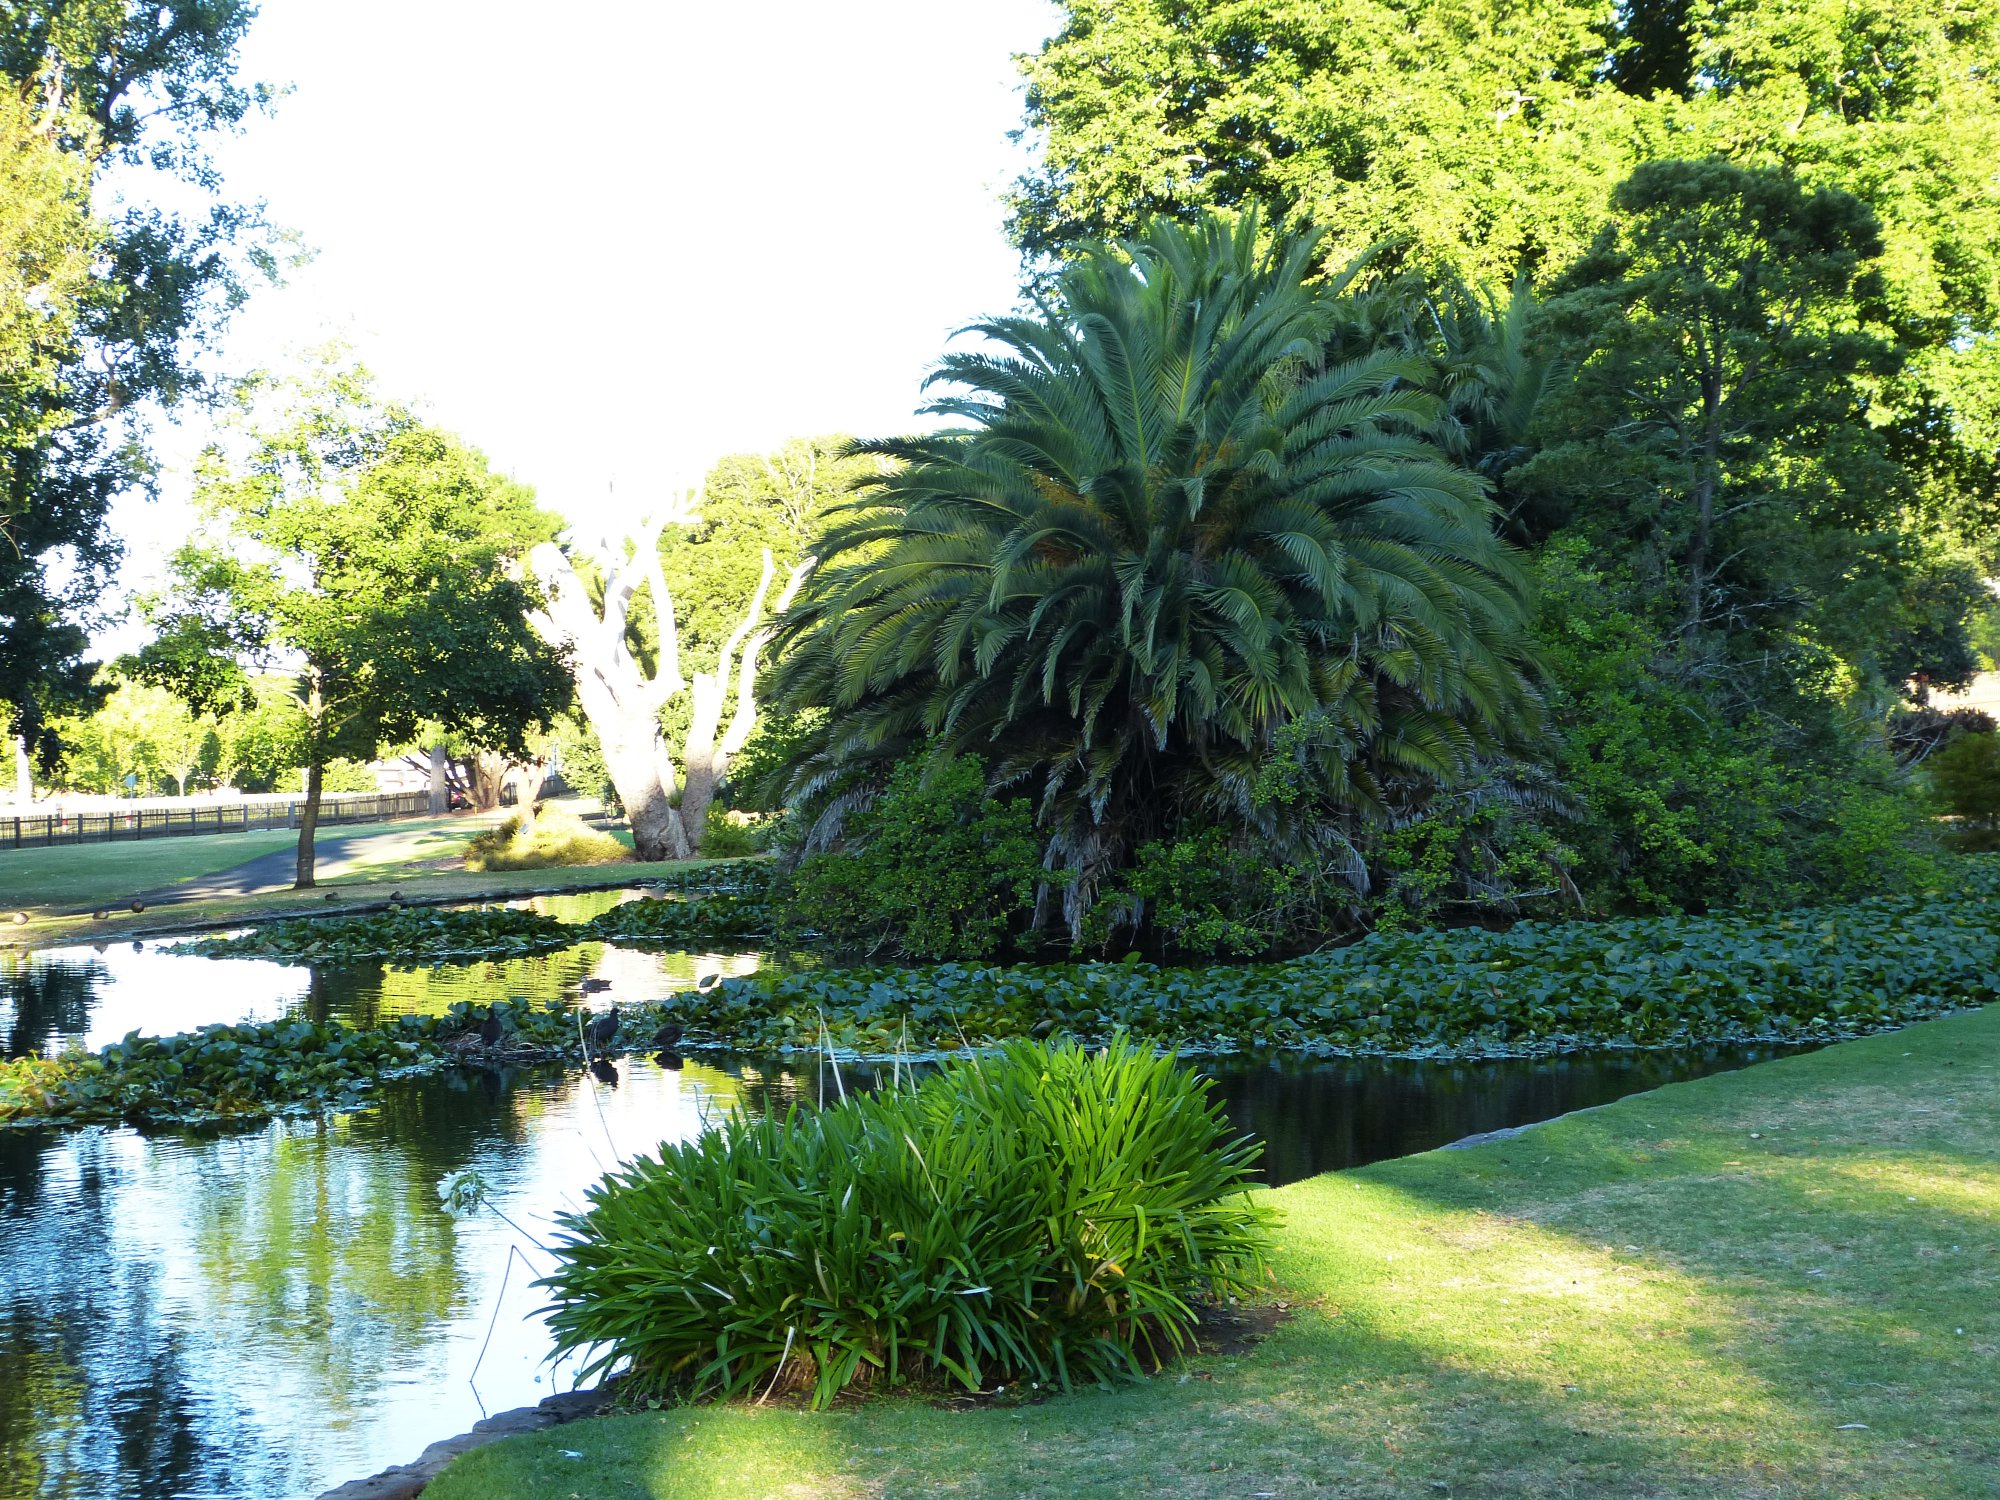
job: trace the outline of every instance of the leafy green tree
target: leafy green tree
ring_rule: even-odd
[[[213,772],[217,785],[263,794],[277,790],[305,766],[306,725],[295,678],[257,674],[248,683],[249,702],[236,701],[216,720],[217,747]]]
[[[481,455],[400,407],[377,400],[365,372],[328,365],[287,389],[258,383],[245,392],[248,450],[233,456],[211,449],[199,468],[197,498],[208,518],[208,533],[176,556],[173,588],[152,609],[161,636],[142,656],[143,669],[202,703],[241,700],[247,664],[297,663],[303,716],[306,806],[300,833],[297,885],[313,885],[313,837],[325,767],[337,758],[370,759],[384,743],[406,740],[425,722],[522,755],[528,730],[548,724],[570,699],[566,664],[536,638],[525,620],[535,598],[517,579],[521,554],[556,528],[525,488],[492,473]],[[259,417],[258,396],[281,397],[275,413]]]
[[[1528,733],[1536,718],[1517,559],[1495,538],[1483,483],[1443,447],[1444,403],[1421,388],[1428,367],[1391,349],[1329,359],[1345,309],[1340,285],[1307,283],[1319,246],[1304,236],[1259,253],[1257,221],[1210,217],[1190,229],[1159,220],[1140,240],[1083,250],[1032,314],[978,324],[994,351],[947,355],[932,380],[959,387],[931,408],[964,424],[933,436],[870,446],[898,466],[840,512],[791,624],[780,701],[829,709],[817,751],[798,768],[793,791],[830,813],[814,835],[825,838],[860,778],[921,742],[986,757],[995,786],[1027,789],[1049,840],[1049,865],[1073,874],[1064,896],[1075,933],[1097,885],[1142,843],[1184,826],[1217,821],[1354,871],[1356,820],[1383,813],[1411,785],[1451,780]],[[1276,736],[1289,727],[1295,779],[1285,798],[1259,790]]]
[[[1590,253],[1620,189],[1648,161],[1724,159],[1858,197],[1877,220],[1881,254],[1854,307],[1894,347],[1899,369],[1873,392],[1867,421],[1896,441],[1927,505],[1991,557],[2000,487],[2000,203],[1990,178],[2000,145],[2000,9],[1943,0],[1893,7],[1840,0],[1761,0],[1749,5],[1696,5],[1673,0],[1611,6],[1558,0],[1062,0],[1063,25],[1025,61],[1028,124],[1041,158],[1015,194],[1014,233],[1031,257],[1064,256],[1077,244],[1133,230],[1157,211],[1191,217],[1210,206],[1262,205],[1270,219],[1320,225],[1330,265],[1383,241],[1426,271],[1447,268],[1476,287],[1501,288],[1524,272],[1544,287]]]
[[[1579,366],[1576,382],[1544,414],[1551,441],[1516,481],[1541,495],[1543,524],[1581,523],[1609,542],[1636,543],[1680,594],[1682,627],[1690,636],[1730,620],[1740,627],[1783,595],[1799,597],[1802,565],[1831,563],[1835,572],[1815,593],[1826,597],[1863,540],[1894,529],[1899,508],[1915,500],[1914,487],[1871,418],[1871,392],[1898,367],[1897,353],[1867,312],[1881,310],[1875,259],[1882,248],[1874,216],[1858,199],[1837,190],[1809,191],[1786,174],[1725,163],[1662,161],[1642,165],[1614,196],[1616,218],[1591,251],[1557,282],[1548,320]]]
[[[151,488],[154,475],[146,444],[149,413],[204,394],[198,357],[257,275],[276,273],[279,238],[268,233],[256,208],[226,202],[204,142],[216,132],[235,130],[270,94],[236,79],[236,52],[255,10],[247,0],[25,0],[0,8],[0,371],[0,703],[46,760],[56,749],[46,721],[91,699],[93,667],[84,660],[92,611],[120,554],[104,520],[115,494]],[[116,170],[120,194],[100,194],[102,217],[89,215],[93,187]]]

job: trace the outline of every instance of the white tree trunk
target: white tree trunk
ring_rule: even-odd
[[[772,632],[762,615],[777,569],[768,548],[764,553],[762,577],[741,622],[723,645],[714,672],[698,672],[690,684],[680,674],[678,636],[672,602],[660,567],[658,538],[665,523],[697,520],[697,507],[685,506],[641,526],[626,556],[605,558],[607,582],[601,610],[594,610],[569,558],[551,543],[536,548],[530,560],[545,593],[545,610],[529,615],[531,624],[552,644],[568,650],[581,706],[601,744],[608,773],[625,808],[640,860],[686,859],[698,852],[710,804],[755,721],[754,688],[758,654]],[[659,658],[650,677],[641,671],[624,640],[630,602],[641,585],[651,588],[660,638]],[[676,808],[674,769],[659,722],[664,703],[682,691],[692,692],[690,727],[681,756],[687,780]],[[792,568],[776,607],[782,613],[813,566],[810,559]],[[736,709],[727,733],[719,733],[734,661],[739,654]]]

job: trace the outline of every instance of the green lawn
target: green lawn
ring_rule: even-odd
[[[0,852],[0,947],[40,947],[87,938],[129,937],[266,917],[367,909],[398,893],[407,900],[439,902],[624,885],[645,877],[644,866],[620,865],[474,874],[456,867],[464,845],[498,818],[460,814],[446,818],[405,820],[377,825],[336,825],[321,829],[319,891],[302,896],[287,890],[151,906],[142,916],[125,910],[133,895],[199,880],[261,856],[296,848],[297,832],[283,829]],[[328,840],[360,836],[337,855],[329,851]],[[112,910],[109,920],[94,920],[88,912],[98,905]],[[22,910],[32,919],[22,926],[5,919]],[[630,833],[613,830],[629,846]]]
[[[2000,1007],[1648,1094],[1471,1150],[1438,1152],[1297,1184],[1271,1195],[1286,1216],[1276,1268],[1296,1316],[1247,1356],[1207,1358],[1136,1387],[962,1412],[904,1398],[818,1416],[776,1406],[691,1409],[601,1419],[487,1447],[457,1460],[426,1494],[436,1499],[701,1496],[1284,1496],[1750,1500],[1991,1500],[2000,1454]]]
[[[127,901],[137,893],[211,874],[277,850],[296,846],[297,833],[281,829],[0,851],[0,911],[26,910],[32,915],[47,910]]]

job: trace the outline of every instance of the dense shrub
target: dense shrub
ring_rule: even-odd
[[[703,858],[740,858],[763,852],[768,843],[768,828],[766,823],[712,804],[705,817],[700,853]]]
[[[1570,872],[1590,910],[1606,912],[1698,911],[1733,906],[1780,908],[1909,888],[1938,878],[1927,814],[1917,788],[1882,748],[1844,723],[1830,683],[1811,683],[1806,661],[1761,672],[1721,660],[1675,659],[1663,636],[1622,606],[1616,589],[1554,548],[1542,561],[1541,633],[1552,674],[1551,718],[1560,736],[1554,766],[1574,814],[1560,829],[1576,856]]]
[[[517,813],[471,840],[464,854],[465,868],[472,871],[503,871],[606,864],[632,860],[632,851],[611,834],[590,826],[570,812],[546,808],[532,816]]]
[[[895,767],[873,805],[849,819],[846,846],[805,858],[791,875],[783,894],[796,933],[817,935],[845,951],[865,953],[890,952],[917,959],[971,959],[992,955],[1032,914],[1037,884],[1047,879],[1029,803],[988,798],[982,763],[970,756],[906,760]]]
[[[1233,1138],[1205,1080],[1120,1039],[1101,1051],[1017,1043],[998,1056],[956,1062],[912,1087],[777,1120],[732,1116],[705,1134],[613,1173],[589,1191],[586,1210],[563,1218],[551,1324],[561,1353],[589,1353],[581,1379],[630,1361],[625,1386],[639,1396],[733,1395],[778,1388],[809,1389],[815,1407],[856,1386],[938,1381],[979,1389],[991,1380],[1071,1385],[1142,1373],[1145,1364],[1185,1348],[1201,1302],[1256,1287],[1263,1259],[1262,1217],[1244,1193],[1256,1147]]]
[[[1952,834],[1954,844],[1967,849],[1990,850],[2000,844],[2000,735],[1989,733],[1966,733],[1956,736],[1925,763],[1930,781],[1946,811],[1957,821]]]
[[[1395,931],[1447,921],[1557,913],[1575,904],[1568,868],[1576,856],[1550,826],[1549,807],[1533,808],[1519,798],[1517,789],[1494,787],[1434,799],[1432,807],[1376,837],[1369,848],[1370,889],[1366,904],[1370,924],[1379,931]]]
[[[1082,923],[1082,948],[1107,948],[1119,931],[1137,934],[1143,946],[1185,958],[1246,957],[1266,953],[1297,934],[1299,924],[1317,928],[1327,915],[1312,898],[1323,895],[1308,869],[1232,842],[1222,829],[1211,827],[1175,838],[1150,841],[1136,849],[1133,866],[1104,887]],[[1352,894],[1343,884],[1340,896]]]

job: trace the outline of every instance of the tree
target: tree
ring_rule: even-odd
[[[1718,158],[1856,196],[1876,217],[1881,243],[1869,315],[1896,350],[1899,370],[1873,393],[1868,420],[1896,443],[1930,519],[1980,549],[1992,573],[2000,491],[2000,198],[1990,180],[2000,141],[2000,9],[1942,0],[1902,7],[1819,0],[1697,6],[1673,0],[1614,5],[1516,0],[1063,0],[1064,25],[1024,64],[1029,128],[1042,157],[1015,194],[1013,233],[1031,257],[1063,257],[1081,242],[1135,230],[1151,215],[1260,204],[1272,222],[1308,222],[1323,228],[1329,266],[1384,241],[1405,261],[1494,290],[1524,273],[1544,289],[1591,252],[1621,185],[1649,160]]]
[[[238,698],[216,720],[217,750],[213,770],[217,786],[234,787],[247,792],[268,792],[278,789],[289,773],[304,768],[306,729],[297,680],[280,676],[258,675],[249,680],[247,704]]]
[[[858,785],[916,747],[985,756],[994,785],[1031,791],[1076,932],[1097,884],[1147,839],[1216,821],[1254,834],[1281,858],[1302,854],[1361,878],[1351,835],[1420,784],[1454,780],[1530,731],[1536,716],[1519,565],[1495,534],[1482,481],[1446,451],[1446,405],[1424,389],[1432,368],[1395,348],[1342,349],[1345,283],[1310,283],[1318,240],[1290,236],[1262,254],[1256,217],[1154,223],[1139,240],[1082,249],[1034,313],[976,325],[995,352],[949,354],[931,379],[959,388],[930,408],[964,424],[930,437],[871,445],[897,467],[843,509],[822,545],[823,564],[786,626],[780,700],[829,708],[827,729],[794,778],[794,793],[825,811],[813,837],[831,838]],[[1265,795],[1281,752],[1294,782],[1283,796]]]
[[[256,274],[275,274],[277,245],[255,209],[225,202],[203,141],[215,131],[234,130],[271,93],[236,81],[235,52],[255,12],[248,0],[26,0],[0,9],[0,272],[12,270],[0,310],[0,662],[0,704],[46,760],[56,751],[47,720],[91,701],[93,669],[85,660],[88,624],[121,550],[104,521],[114,495],[151,486],[154,472],[146,448],[148,414],[206,393],[198,359]],[[116,168],[122,192],[102,220],[88,215],[92,185]],[[186,209],[146,202],[148,173]]]
[[[1870,392],[1897,369],[1897,355],[1879,325],[1878,226],[1865,204],[1838,190],[1810,191],[1784,173],[1711,162],[1648,162],[1615,195],[1616,218],[1592,251],[1557,283],[1549,320],[1579,361],[1579,379],[1552,412],[1550,445],[1522,476],[1524,486],[1553,492],[1593,526],[1628,530],[1673,573],[1680,589],[1682,629],[1692,636],[1732,616],[1740,627],[1799,583],[1800,561],[1833,531],[1867,534],[1892,526],[1915,489],[1890,456],[1886,434],[1871,424]]]
[[[335,757],[371,758],[383,743],[407,739],[426,721],[521,754],[529,728],[547,724],[569,699],[566,664],[526,626],[534,594],[517,579],[519,556],[556,526],[524,487],[493,474],[480,454],[398,406],[376,400],[367,373],[328,364],[287,388],[256,382],[244,396],[248,449],[238,456],[211,449],[199,468],[197,498],[208,518],[208,534],[176,556],[174,588],[151,611],[161,635],[141,656],[144,669],[200,702],[241,701],[247,664],[296,663],[304,722],[306,805],[300,832],[297,885],[313,885],[313,838],[325,768]],[[260,417],[257,397],[279,396],[276,413]]]
[[[774,605],[770,598],[779,571],[770,547],[761,547],[758,579],[734,627],[716,649],[714,670],[683,678],[676,606],[662,570],[660,537],[667,524],[698,525],[702,506],[693,496],[643,522],[622,549],[605,548],[585,563],[602,574],[602,595],[595,601],[573,558],[551,542],[536,547],[532,561],[546,604],[529,618],[545,640],[569,653],[579,704],[598,738],[606,769],[626,812],[640,860],[684,859],[699,851],[709,808],[733,758],[749,739],[757,718],[756,683],[761,652],[771,635],[767,606],[782,614],[813,565],[810,557],[791,564]],[[680,785],[668,750],[661,712],[684,693],[688,705]],[[650,594],[654,646],[649,653],[636,639],[632,605],[642,589]],[[735,703],[725,728],[723,716],[733,689]]]

